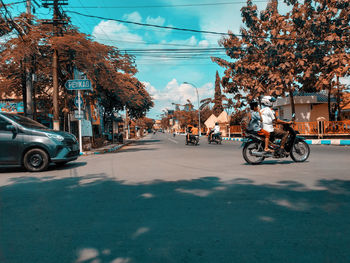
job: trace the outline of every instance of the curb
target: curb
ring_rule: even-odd
[[[350,145],[350,140],[348,139],[314,139],[312,140],[305,140],[308,144],[317,145]]]
[[[80,156],[85,156],[101,154],[109,153],[114,152],[118,150],[123,147],[132,143],[131,141],[127,142],[125,144],[117,145],[113,147],[108,149],[104,149],[99,151],[95,151],[87,152],[80,153]]]
[[[350,147],[350,139],[312,139],[310,140],[305,140],[306,143],[310,145],[349,145]],[[232,138],[224,137],[221,139],[228,141],[243,141],[243,138]]]
[[[243,141],[243,138],[233,138],[223,137],[222,140],[237,141]]]

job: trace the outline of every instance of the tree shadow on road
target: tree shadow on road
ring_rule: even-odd
[[[158,150],[158,148],[149,148],[141,147],[135,148],[131,146],[132,147],[123,148],[119,151],[122,152],[132,152],[145,151],[149,151]]]
[[[161,142],[161,140],[155,139],[146,139],[148,140],[144,139],[146,140],[139,140],[133,141],[131,145],[149,145],[156,144]]]
[[[57,165],[52,163],[48,168],[48,171],[63,170],[68,170],[79,167],[84,166],[88,163],[85,162],[73,161],[61,166],[57,166]],[[11,167],[9,166],[7,167],[1,167],[0,170],[0,174],[3,173],[11,173],[26,172],[26,171],[23,167],[15,166]]]
[[[127,184],[122,181],[110,180],[106,174],[91,174],[83,177],[72,177],[63,179],[26,177],[13,179],[11,184],[0,187],[0,262],[5,263],[48,263],[76,262],[89,263],[202,262],[285,262],[347,262],[350,257],[348,246],[350,242],[350,181],[324,180],[318,182],[319,190],[308,189],[297,181],[283,181],[276,185],[256,185],[250,180],[242,178],[225,183],[214,177],[193,180],[168,182],[158,181],[141,184]]]

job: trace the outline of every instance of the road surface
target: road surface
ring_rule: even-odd
[[[53,165],[49,171],[35,174],[24,172],[19,169],[0,169],[0,263],[45,263],[80,262],[84,263],[205,262],[338,262],[350,262],[350,147],[312,145],[310,159],[304,163],[294,163],[291,159],[269,160],[258,166],[247,165],[242,158],[239,142],[225,142],[221,145],[208,145],[203,137],[199,146],[184,146],[184,137],[158,133],[147,137],[115,153],[82,157],[77,161],[58,169]]]

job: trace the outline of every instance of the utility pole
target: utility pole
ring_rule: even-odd
[[[32,72],[33,74],[32,67],[32,58],[31,54],[27,54],[26,58],[25,59],[25,76],[26,82],[25,80],[26,85],[25,104],[27,118],[28,117],[33,119],[33,89]],[[27,19],[29,26],[31,23],[31,0],[26,0],[26,9]],[[28,27],[27,33],[29,32],[30,28]]]
[[[58,52],[56,48],[53,51],[52,71],[53,83],[53,130],[60,130],[59,115],[59,107],[58,98],[59,92],[58,77]],[[53,33],[55,37],[60,36],[59,29],[59,25],[67,23],[60,11],[59,7],[63,5],[68,5],[68,0],[43,0],[43,6],[47,8],[50,6],[53,6],[53,11],[54,11],[52,20],[46,20],[42,22],[44,23],[53,25]]]

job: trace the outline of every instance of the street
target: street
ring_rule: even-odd
[[[200,146],[186,146],[182,134],[174,138],[169,134],[158,133],[150,135],[114,153],[86,156],[82,156],[76,161],[59,168],[52,166],[48,171],[40,173],[29,173],[17,168],[0,168],[0,263],[45,263],[80,262],[84,263],[211,262],[349,262],[350,256],[350,147],[311,145],[311,154],[306,163],[294,163],[290,158],[277,160],[268,159],[258,166],[247,165],[243,159],[239,142],[225,142],[221,145],[208,144],[205,137],[201,137]]]

